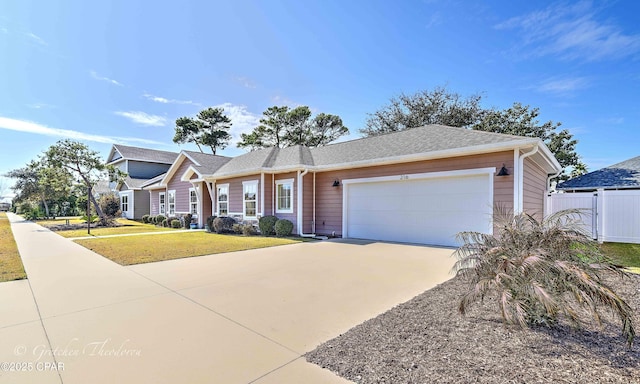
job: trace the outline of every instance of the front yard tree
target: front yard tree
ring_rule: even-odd
[[[250,133],[241,135],[241,140],[237,146],[253,150],[262,148],[273,147],[281,148],[298,145],[313,147],[325,145],[348,133],[348,128],[344,126],[341,118],[335,115],[320,113],[311,119],[312,112],[308,106],[300,106],[292,109],[287,106],[272,106],[263,112],[263,117],[260,121],[261,124]]]
[[[100,207],[92,191],[93,186],[100,180],[108,177],[113,181],[121,181],[126,175],[117,169],[106,165],[101,159],[98,152],[89,149],[85,144],[67,139],[59,141],[48,149],[45,153],[48,162],[54,167],[65,170],[69,173],[85,186],[88,191],[88,196],[97,214],[103,223],[107,222],[107,218]]]
[[[69,194],[70,187],[72,183],[71,175],[63,169],[53,167],[47,163],[45,159],[33,160],[24,167],[9,172],[5,175],[16,180],[13,189],[16,193],[16,197],[18,201],[39,200],[43,205],[46,217],[50,217],[49,202],[63,198]]]
[[[181,117],[176,120],[175,134],[173,140],[176,144],[193,143],[199,148],[200,152],[204,152],[202,147],[209,147],[214,156],[218,150],[226,148],[232,136],[229,133],[232,123],[230,118],[224,114],[224,108],[212,108],[210,107],[199,112],[195,118],[187,117]]]

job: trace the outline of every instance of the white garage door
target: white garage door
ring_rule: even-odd
[[[458,175],[450,177],[437,177],[439,173],[418,175],[408,175],[389,178],[368,179],[364,182],[344,180],[345,224],[346,232],[344,237],[452,246],[459,245],[455,238],[457,233],[463,231],[475,231],[491,233],[493,205],[492,173],[479,173],[477,171],[467,175]]]

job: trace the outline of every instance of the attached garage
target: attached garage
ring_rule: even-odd
[[[496,168],[477,169],[379,177],[360,179],[343,180],[343,237],[452,246],[457,245],[456,234],[462,231],[476,231],[490,234],[493,229],[492,217],[493,209],[493,176]]]

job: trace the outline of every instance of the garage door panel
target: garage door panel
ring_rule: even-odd
[[[347,233],[348,237],[445,245],[456,245],[455,235],[461,231],[473,231],[486,232],[490,231],[493,206],[489,174],[416,180],[390,181],[347,184],[347,206],[346,215]]]

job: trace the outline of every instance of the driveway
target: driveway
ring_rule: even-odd
[[[326,341],[451,277],[449,271],[454,262],[451,249],[375,242],[336,240],[300,244],[123,267],[45,229],[11,215],[12,227],[30,280],[0,284],[0,361],[22,363],[12,368],[23,368],[26,372],[0,372],[0,382],[79,383],[91,382],[118,383],[295,383],[347,383],[342,379],[304,360],[303,354]]]

